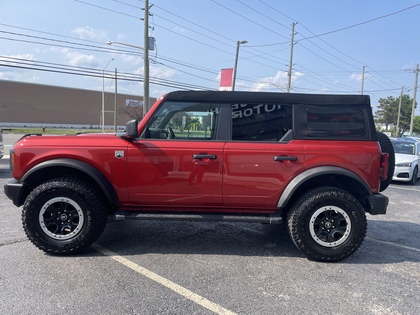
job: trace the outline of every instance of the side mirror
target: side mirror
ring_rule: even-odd
[[[132,138],[138,138],[138,121],[136,120],[130,120],[126,125],[126,133],[127,137]]]

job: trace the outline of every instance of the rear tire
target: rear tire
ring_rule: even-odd
[[[25,232],[32,243],[40,249],[48,253],[57,255],[64,254],[76,254],[81,252],[88,247],[98,238],[105,228],[107,217],[106,206],[98,191],[84,181],[73,178],[58,178],[43,183],[34,189],[25,201],[22,212],[22,221]]]
[[[326,262],[336,262],[344,259],[350,256],[359,248],[363,241],[366,234],[367,226],[367,222],[365,212],[359,201],[349,193],[343,190],[333,187],[320,187],[310,191],[297,200],[288,213],[287,218],[288,228],[290,236],[295,244],[306,256],[310,260]]]
[[[389,155],[389,161],[387,179],[383,181],[381,181],[380,186],[380,190],[381,192],[385,190],[389,185],[391,183],[394,172],[395,164],[395,154],[394,149],[392,143],[388,137],[388,136],[383,133],[379,132],[377,132],[377,137],[381,147],[382,152],[390,154]]]

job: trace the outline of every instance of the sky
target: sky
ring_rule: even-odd
[[[155,39],[155,49],[149,51],[150,69],[150,97],[158,97],[173,90],[188,89],[218,89],[221,69],[234,67],[238,41],[248,41],[239,47],[236,90],[251,91],[286,92],[288,83],[288,70],[290,66],[292,23],[294,27],[291,93],[362,94],[370,95],[373,107],[377,106],[379,99],[391,96],[397,98],[403,93],[414,97],[416,66],[420,61],[420,3],[409,0],[400,1],[384,0],[299,0],[289,1],[267,0],[149,0],[149,36]],[[7,80],[111,92],[115,90],[115,71],[118,77],[117,92],[143,96],[144,59],[142,50],[144,35],[144,0],[0,0],[0,80]],[[118,42],[108,46],[108,41]]]

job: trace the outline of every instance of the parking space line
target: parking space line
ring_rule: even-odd
[[[390,185],[389,188],[393,188],[403,190],[415,191],[420,192],[420,190],[413,187],[417,187],[415,186],[412,187],[414,188],[406,187],[398,186],[394,185]]]
[[[109,257],[114,260],[157,283],[168,288],[169,289],[194,302],[199,305],[217,314],[224,315],[232,315],[236,314],[205,298],[159,275],[129,260],[99,245],[95,244],[92,247],[96,250],[104,255]]]
[[[420,249],[419,249],[412,247],[407,246],[398,244],[391,242],[379,240],[370,237],[366,237],[366,239],[377,242],[388,245],[390,245],[414,251],[420,252]]]

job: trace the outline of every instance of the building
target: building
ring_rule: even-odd
[[[4,128],[11,127],[38,127],[61,128],[102,128],[102,91],[96,91],[45,85],[0,80],[0,126]],[[118,129],[123,129],[126,123],[131,119],[127,114],[126,106],[143,106],[143,97],[117,93],[116,101],[117,123]],[[115,93],[105,93],[104,112],[105,123],[104,124],[105,129],[114,129],[114,117]],[[152,105],[156,99],[151,99]]]

